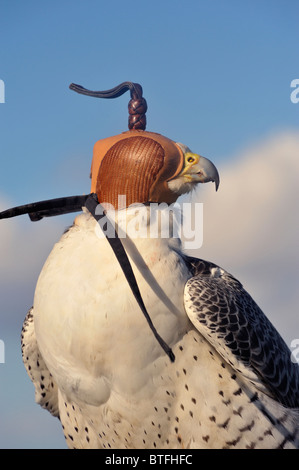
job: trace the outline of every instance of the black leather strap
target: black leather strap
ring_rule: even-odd
[[[126,252],[113,226],[106,216],[106,221],[110,226],[108,230],[109,234],[114,232],[115,237],[106,237],[112,248],[126,278],[129,284],[133,294],[141,309],[155,337],[172,362],[174,362],[175,358],[174,354],[171,349],[160,336],[157,332],[147,311],[142,298],[136,279]],[[96,207],[99,205],[96,194],[91,193],[87,199],[85,205],[92,215],[98,222],[103,217],[105,217],[105,213],[102,209],[100,215],[96,214]]]
[[[142,88],[140,84],[126,81],[111,89],[102,91],[96,91],[90,90],[85,88],[80,85],[74,83],[70,84],[69,88],[77,93],[97,98],[112,99],[119,97],[127,91],[130,90],[131,99],[128,104],[129,116],[128,125],[129,129],[145,130],[146,126],[146,118],[147,104],[146,100],[142,97],[143,92]]]
[[[77,93],[97,98],[112,99],[119,97],[125,93],[126,91],[130,90],[131,94],[131,97],[137,96],[142,98],[142,93],[143,91],[141,85],[131,82],[127,81],[122,83],[119,85],[111,89],[102,91],[95,91],[89,90],[80,85],[72,83],[70,84],[69,88]]]
[[[44,217],[47,217],[65,214],[69,213],[74,212],[82,211],[82,207],[85,206],[85,202],[89,195],[80,195],[78,196],[65,197],[48,200],[41,201],[19,206],[0,212],[0,219],[9,218],[26,214],[28,214],[32,221],[36,221],[40,220]]]

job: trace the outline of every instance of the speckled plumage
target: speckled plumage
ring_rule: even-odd
[[[40,353],[36,340],[34,326],[33,307],[28,312],[24,321],[21,336],[22,358],[27,372],[31,380],[35,386],[35,401],[41,406],[49,411],[54,417],[59,417],[58,394],[57,386],[52,376],[47,367],[43,358]]]
[[[292,363],[286,345],[237,280],[213,264],[187,257],[182,253],[179,239],[123,239],[124,244],[132,264],[145,304],[160,335],[172,348],[177,360],[172,364],[156,341],[136,303],[112,251],[106,240],[98,236],[94,219],[85,213],[77,217],[74,224],[54,247],[42,271],[37,285],[33,308],[26,317],[23,330],[23,356],[26,368],[36,388],[36,400],[60,418],[68,446],[74,448],[299,448],[298,365]]]

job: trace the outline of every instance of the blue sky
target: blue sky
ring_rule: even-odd
[[[127,113],[128,93],[115,100],[100,100],[78,95],[67,88],[72,81],[94,90],[104,90],[128,80],[141,83],[148,104],[147,129],[158,132],[187,145],[194,151],[205,155],[221,168],[231,167],[242,155],[246,161],[246,150],[281,134],[293,135],[298,132],[299,104],[290,102],[291,80],[298,78],[299,4],[294,0],[254,0],[241,2],[236,0],[195,1],[157,0],[135,2],[90,0],[68,0],[34,1],[1,0],[0,5],[1,17],[0,78],[5,82],[5,103],[0,105],[0,204],[2,208],[48,198],[87,193],[90,188],[89,172],[93,145],[99,139],[127,130]],[[2,259],[20,245],[17,234],[22,229],[22,241],[26,240],[29,252],[2,264],[1,293],[5,308],[0,319],[0,337],[7,345],[7,362],[0,367],[1,388],[0,395],[0,447],[65,446],[54,425],[53,435],[41,435],[42,420],[51,421],[34,403],[33,392],[21,365],[12,361],[24,315],[32,300],[36,279],[45,258],[70,218],[42,221],[38,227],[28,220],[3,222],[0,228]],[[36,430],[27,435],[1,432],[1,412],[8,424],[15,415],[12,389],[26,396],[26,407],[36,421]],[[286,146],[296,153],[297,144]],[[33,248],[29,246],[33,239],[38,240]],[[270,259],[268,272],[274,271]]]
[[[183,142],[205,155],[209,155],[216,161],[227,158],[247,143],[277,129],[293,127],[298,124],[298,109],[289,100],[291,80],[297,76],[296,45],[298,41],[298,1],[266,1],[163,1],[140,2],[132,8],[124,1],[25,1],[1,1],[1,33],[0,72],[6,86],[6,103],[0,107],[2,169],[0,177],[0,190],[11,195],[15,203],[89,189],[88,173],[93,143],[98,139],[127,129],[127,94],[115,101],[103,101],[77,95],[68,89],[69,83],[74,82],[93,89],[106,89],[126,80],[141,82],[148,104],[148,130],[156,131]],[[67,182],[65,173],[70,165],[70,176]]]

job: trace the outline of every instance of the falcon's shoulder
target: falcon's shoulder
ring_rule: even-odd
[[[241,373],[256,383],[257,387],[261,388],[285,406],[295,408],[299,408],[299,365],[291,361],[291,353],[287,345],[269,320],[236,278],[215,264],[200,259],[184,256],[184,260],[191,273],[191,277],[187,282],[185,287],[184,300],[186,312],[192,323],[198,330],[214,347],[222,357]]]

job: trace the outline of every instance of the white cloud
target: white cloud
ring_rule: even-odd
[[[0,339],[4,329],[10,326],[20,329],[27,310],[31,307],[33,299],[36,282],[43,265],[54,244],[58,241],[65,228],[72,223],[73,216],[63,216],[55,218],[44,219],[38,222],[31,222],[27,214],[19,217],[0,220],[0,296],[1,300],[0,307]],[[12,206],[11,202],[1,198],[0,205],[0,210],[6,209]]]
[[[59,238],[64,229],[72,220],[67,217],[62,217],[47,219],[34,223],[26,216],[0,221],[0,339],[5,343],[5,363],[0,365],[0,414],[1,418],[0,439],[0,448],[29,448],[40,447],[65,448],[64,438],[59,421],[51,418],[50,414],[34,403],[34,389],[22,363],[20,339],[22,324],[28,309],[32,304],[35,286],[40,271],[53,245]],[[4,210],[15,204],[0,196],[0,210]]]
[[[32,276],[37,270],[41,268],[41,264],[44,262],[54,243],[58,240],[66,225],[65,218],[49,218],[38,222],[32,223],[26,214],[20,217],[0,220],[0,257],[1,261],[0,274],[0,282],[21,282],[25,279]],[[1,200],[0,210],[8,209],[11,205]]]
[[[299,133],[287,133],[271,137],[247,150],[219,169],[221,182],[217,194],[209,184],[199,187],[195,200],[204,201],[204,240],[202,248],[196,252],[197,256],[210,260],[220,265],[238,278],[279,330],[289,344],[291,339],[299,336],[298,306],[299,302],[298,295],[299,252],[298,248],[299,232],[298,204],[299,198]]]

